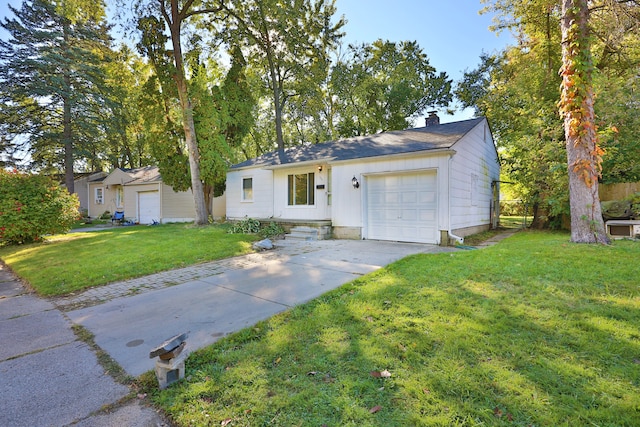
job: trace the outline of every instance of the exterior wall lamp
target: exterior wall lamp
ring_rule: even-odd
[[[360,185],[356,177],[354,176],[352,179],[352,185],[354,189],[358,189]]]
[[[323,168],[323,167],[322,165],[318,165],[317,168],[319,173],[322,172]]]

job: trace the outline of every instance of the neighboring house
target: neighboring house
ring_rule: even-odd
[[[89,191],[88,187],[90,182],[104,178],[107,174],[104,172],[94,172],[90,173],[84,173],[76,174],[76,178],[74,180],[74,190],[78,197],[80,204],[80,212],[88,212],[89,206]]]
[[[157,166],[148,166],[135,169],[125,169],[117,168],[104,178],[94,180],[89,182],[89,217],[99,217],[105,212],[113,213],[117,211],[124,211],[126,219],[130,219],[142,224],[177,222],[190,222],[195,220],[195,204],[191,190],[179,192],[174,191],[171,187],[163,182]],[[213,212],[214,218],[224,216],[224,197],[215,199]]]
[[[335,142],[301,146],[266,154],[231,167],[227,175],[227,219],[253,218],[278,221],[284,224],[330,224],[335,238],[369,239],[444,244],[497,225],[500,164],[488,122],[484,117],[440,125],[438,116],[431,114],[425,127],[340,140]]]

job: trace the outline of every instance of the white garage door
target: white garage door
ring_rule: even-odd
[[[430,243],[437,243],[437,181],[435,172],[422,172],[420,173],[372,176],[367,177],[367,235],[369,239]]]
[[[138,215],[139,224],[150,224],[154,221],[160,221],[160,199],[158,191],[153,191],[151,192],[142,192],[138,193],[138,206],[139,210]]]

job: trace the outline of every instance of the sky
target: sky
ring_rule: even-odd
[[[492,14],[478,14],[483,6],[479,0],[336,0],[337,11],[338,15],[344,15],[348,22],[344,29],[345,34],[344,43],[370,43],[378,39],[397,42],[407,40],[416,41],[426,54],[438,73],[444,70],[454,82],[461,79],[465,70],[472,70],[478,65],[480,54],[497,52],[513,42],[511,35],[504,32],[498,36],[488,29],[492,22]],[[473,111],[468,109],[451,116],[440,111],[441,122],[469,119],[473,116]],[[19,8],[20,0],[0,0],[0,20],[10,15],[7,3]],[[0,38],[6,40],[9,35],[0,28]],[[416,126],[421,126],[425,119],[421,118],[416,121]]]

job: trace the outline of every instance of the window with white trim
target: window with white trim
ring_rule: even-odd
[[[102,187],[97,187],[99,188],[95,188],[95,204],[99,205],[104,204],[104,191]]]
[[[314,173],[309,173],[305,174],[296,174],[288,175],[288,205],[292,206],[299,205],[314,205],[315,203],[314,197],[315,193],[315,177]]]
[[[253,182],[252,177],[246,177],[242,179],[242,201],[253,201]]]

